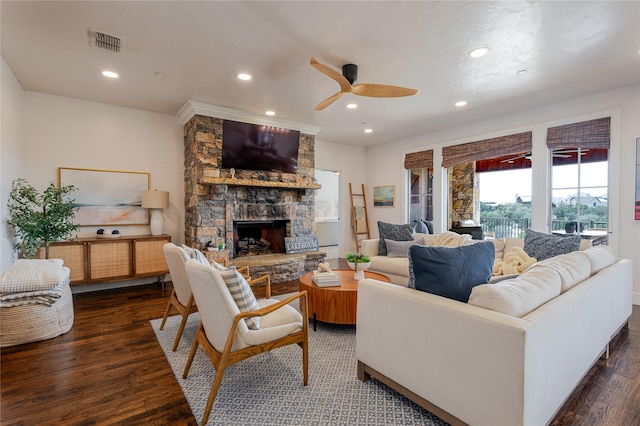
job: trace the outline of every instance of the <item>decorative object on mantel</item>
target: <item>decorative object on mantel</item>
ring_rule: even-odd
[[[349,267],[355,271],[354,279],[359,281],[365,278],[364,272],[370,267],[371,261],[369,257],[360,253],[356,253],[350,252],[346,254],[346,259]]]
[[[19,240],[15,246],[25,258],[35,256],[39,247],[44,245],[45,251],[45,258],[49,259],[49,243],[67,238],[75,231],[79,229],[79,224],[72,221],[77,210],[75,206],[75,200],[68,196],[77,189],[73,186],[56,186],[52,181],[44,192],[40,193],[24,179],[19,178],[13,181],[8,203],[9,214],[10,218],[7,222],[13,229]]]
[[[235,179],[235,175],[236,171],[235,168],[230,168],[230,174],[232,179]]]
[[[152,235],[161,235],[163,232],[163,218],[160,210],[168,208],[169,204],[169,193],[166,191],[160,191],[157,190],[153,191],[145,191],[142,195],[142,208],[152,208],[150,226]]]

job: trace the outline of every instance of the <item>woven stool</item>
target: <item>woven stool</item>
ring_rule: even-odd
[[[49,339],[68,332],[71,328],[74,320],[73,301],[71,290],[67,281],[63,288],[63,295],[54,303],[50,306],[35,304],[0,308],[0,347],[14,346],[25,343]]]

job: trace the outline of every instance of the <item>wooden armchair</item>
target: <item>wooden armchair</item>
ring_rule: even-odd
[[[193,297],[186,273],[185,266],[186,261],[190,258],[188,253],[182,248],[171,243],[168,243],[163,246],[163,250],[168,267],[170,272],[173,285],[173,290],[169,300],[159,330],[163,330],[165,324],[173,305],[182,317],[182,320],[175,339],[172,351],[176,351],[178,345],[184,330],[188,316],[192,313],[198,310]]]
[[[184,369],[183,378],[187,376],[198,346],[207,354],[215,368],[216,372],[205,408],[202,424],[206,424],[219,389],[226,367],[266,351],[287,345],[296,344],[302,348],[303,378],[303,386],[308,384],[308,329],[307,294],[305,290],[280,301],[268,298],[257,300],[257,310],[242,312],[228,287],[234,285],[230,280],[229,273],[189,260],[186,265],[187,274],[196,301],[200,309],[201,321]],[[250,329],[246,322],[248,318],[259,318],[259,325],[257,329]],[[298,299],[302,314],[287,304]],[[270,281],[267,281],[266,293],[270,296]],[[252,291],[243,287],[242,292],[246,296],[246,291]],[[245,281],[242,286],[249,287]]]

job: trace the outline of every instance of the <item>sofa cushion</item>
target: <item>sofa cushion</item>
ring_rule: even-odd
[[[543,266],[536,268],[531,268],[517,278],[503,281],[493,284],[480,285],[473,288],[468,302],[469,304],[521,318],[561,293],[561,279],[559,274],[552,266]]]
[[[408,241],[413,240],[413,236],[415,228],[415,224],[394,224],[378,221],[379,239],[379,248],[378,255],[387,255],[387,249],[385,241],[387,239],[398,241]]]
[[[593,275],[602,269],[609,266],[615,262],[615,255],[613,251],[610,246],[604,245],[599,245],[587,249],[582,252],[587,256],[590,264],[590,275]]]
[[[581,241],[580,236],[572,236],[564,237],[541,233],[528,229],[525,231],[524,246],[524,250],[529,256],[534,257],[540,261],[559,255],[579,250]]]
[[[409,262],[408,258],[395,258],[387,256],[373,256],[371,259],[372,263],[369,269],[369,271],[381,273],[387,275],[389,274],[398,276],[409,277]]]
[[[415,240],[407,241],[403,241],[385,240],[387,248],[387,257],[408,257],[408,252],[409,248],[413,245],[419,244],[419,242]]]
[[[466,303],[473,287],[488,282],[491,277],[495,251],[492,243],[486,242],[480,242],[474,245],[451,248],[447,247],[411,246],[409,250],[409,287]]]
[[[561,293],[563,293],[582,281],[589,278],[591,269],[588,257],[583,253],[578,251],[553,257],[533,265],[528,269],[532,270],[543,267],[550,267],[556,270],[560,276],[561,288]]]

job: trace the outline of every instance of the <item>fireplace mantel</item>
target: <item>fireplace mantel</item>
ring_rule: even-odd
[[[228,178],[220,177],[216,178],[212,177],[203,177],[200,181],[201,184],[208,185],[221,185],[238,186],[261,187],[286,188],[303,189],[320,189],[322,185],[312,182],[303,182],[299,181],[291,182],[271,181],[255,179],[250,179]]]

